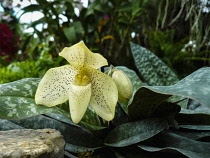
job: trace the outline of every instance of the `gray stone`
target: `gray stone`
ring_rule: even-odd
[[[64,156],[64,152],[65,142],[62,136],[59,131],[52,129],[40,129],[36,130],[30,129],[15,129],[17,130],[1,131],[0,132],[0,158],[63,158]]]

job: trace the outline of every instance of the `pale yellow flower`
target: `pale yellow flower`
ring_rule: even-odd
[[[96,69],[108,64],[106,59],[98,53],[93,53],[85,46],[84,42],[79,42],[71,47],[67,47],[63,49],[59,55],[65,58],[70,64],[48,70],[42,79],[39,84],[36,92],[35,99],[36,104],[41,104],[50,107],[66,102],[69,98],[70,113],[73,122],[77,123],[81,120],[89,104],[92,108],[99,116],[108,121],[112,120],[114,117],[116,104],[118,99],[118,93],[117,88],[113,80],[107,75]]]

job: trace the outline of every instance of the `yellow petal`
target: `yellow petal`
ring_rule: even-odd
[[[67,60],[71,65],[76,66],[82,66],[80,67],[84,66],[85,56],[85,54],[84,49],[77,44],[76,44],[71,47],[66,47],[58,54]]]
[[[36,104],[41,104],[50,107],[63,103],[68,100],[69,97],[68,92],[70,87],[70,83],[74,80],[74,76],[76,75],[77,71],[77,69],[69,65],[64,66],[55,68],[53,68],[49,69],[46,73],[42,79],[39,84],[36,92],[35,99]]]
[[[88,67],[87,70],[88,75],[91,81],[91,94],[90,105],[99,116],[108,121],[112,120],[114,117],[116,104],[117,104],[118,97],[118,93],[117,88],[113,80],[107,75],[95,69]]]
[[[86,46],[83,41],[80,42],[70,47],[66,47],[58,54],[61,56],[65,58],[71,65],[78,66],[89,66],[93,68],[97,69],[103,66],[108,65],[107,60],[101,55],[97,53],[92,53]]]
[[[85,86],[79,86],[72,84],[71,83],[71,87],[69,91],[69,100],[70,112],[72,120],[74,123],[78,123],[82,118],[86,111],[89,103],[90,102],[91,92],[91,84],[89,84]]]
[[[118,96],[120,101],[126,103],[129,101],[132,96],[133,91],[132,89],[132,85],[130,80],[127,76],[123,71],[114,69],[112,75],[112,77],[117,87],[118,91]]]

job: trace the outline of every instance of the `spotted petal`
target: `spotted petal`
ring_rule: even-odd
[[[95,69],[88,67],[87,69],[88,71],[87,72],[91,80],[91,94],[90,105],[99,116],[108,121],[112,120],[114,117],[116,104],[117,104],[118,97],[118,93],[117,88],[113,80],[107,75]]]
[[[70,47],[66,47],[58,54],[61,56],[65,58],[71,65],[76,66],[89,66],[93,68],[97,69],[103,66],[108,65],[107,60],[101,55],[97,53],[92,53],[86,46],[83,41],[80,42]]]
[[[50,107],[63,103],[68,100],[69,97],[68,92],[70,87],[70,83],[74,80],[74,76],[76,75],[77,71],[77,69],[69,65],[64,66],[55,68],[53,68],[49,69],[46,73],[42,79],[39,84],[36,92],[35,99],[36,104],[41,104]]]
[[[82,118],[86,111],[89,104],[90,99],[91,95],[91,84],[89,84],[85,86],[80,86],[74,85],[72,82],[69,92],[69,100],[70,112],[72,120],[74,123],[78,123]]]

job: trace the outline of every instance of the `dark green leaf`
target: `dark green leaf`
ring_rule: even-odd
[[[161,103],[159,106],[158,105],[155,109],[153,115],[153,117],[158,117],[158,118],[162,117],[164,118],[172,114],[175,114],[180,112],[181,108],[179,105],[172,103],[166,102]]]
[[[158,106],[155,109],[153,114],[152,115],[153,118],[163,118],[167,120],[169,124],[170,125],[176,129],[180,128],[179,127],[177,121],[175,119],[176,114],[180,112],[181,108],[179,105],[172,103],[168,102],[164,102],[162,103]]]
[[[94,2],[89,5],[87,10],[84,16],[85,17],[87,17],[91,15],[92,14],[94,14],[95,10],[102,11],[103,11],[107,8],[102,7],[103,3],[102,5],[101,1],[95,0]]]
[[[86,129],[93,131],[102,130],[106,128],[107,127],[94,125],[93,124],[89,124],[83,121],[80,121],[79,124],[80,126]]]
[[[162,119],[144,119],[146,120],[142,120],[134,122],[126,123],[116,127],[109,133],[105,139],[105,145],[115,147],[122,147],[131,145],[148,139],[152,137],[160,132],[164,129],[168,127],[168,125],[166,121]]]
[[[72,25],[74,26],[76,33],[82,35],[84,32],[84,30],[81,22],[79,21],[75,21],[77,22],[73,22]]]
[[[67,124],[75,125],[77,124],[75,124],[68,118],[63,115],[55,113],[46,113],[48,114],[43,114],[43,116],[45,116],[59,121]]]
[[[154,153],[148,152],[139,148],[137,147],[139,146],[134,145],[130,146],[121,148],[115,148],[114,151],[115,149],[115,154],[117,158],[170,158],[168,157],[172,158],[176,158],[178,157],[173,157],[173,156],[171,153],[170,156],[167,152],[167,154],[163,153]],[[180,157],[178,158],[183,158],[181,157]]]
[[[171,71],[169,67],[164,63],[155,55],[151,52],[145,48],[133,43],[131,43],[131,48],[135,62],[136,65],[140,73],[147,83],[152,86],[161,86],[172,85],[179,81],[178,78],[175,73]]]
[[[132,3],[135,3],[133,2],[128,2],[130,3],[125,3],[119,7],[118,11],[121,12],[127,12],[132,10]]]
[[[124,16],[120,17],[119,16],[118,23],[121,24],[128,25],[129,23],[129,21],[130,19]]]
[[[197,130],[206,131],[204,130],[210,131],[210,126],[208,125],[179,125],[180,128],[189,129],[193,130]]]
[[[69,42],[74,43],[76,42],[76,31],[74,27],[73,26],[71,27],[65,27],[63,30],[66,37],[69,41]]]
[[[34,27],[34,29],[37,25],[46,23],[46,17],[43,17],[31,23],[28,27]]]
[[[112,123],[116,126],[123,124],[128,122],[129,120],[128,116],[119,104],[117,104],[115,112],[115,116],[113,120],[112,119]]]
[[[25,128],[38,129],[50,128],[54,129],[59,130],[64,137],[65,141],[70,144],[82,147],[92,148],[101,147],[102,145],[102,140],[101,140],[93,135],[91,132],[75,124],[71,124],[59,121],[59,120],[54,119],[51,117],[41,115],[37,115],[39,116],[36,116],[20,120],[12,120],[12,122],[16,124]]]
[[[66,143],[65,148],[66,151],[76,153],[80,153],[78,152],[83,153],[85,153],[91,151],[93,151],[97,149],[102,148],[100,147],[91,148],[75,145],[71,145],[73,144]]]
[[[136,93],[132,102],[128,107],[128,113],[131,118],[135,120],[140,119],[144,119],[152,116],[156,108],[163,102],[168,98],[170,97],[170,95],[160,94],[162,93],[157,93],[148,89],[144,87],[141,87]]]
[[[182,109],[180,113],[176,116],[176,120],[180,123],[178,124],[185,125],[198,125],[196,128],[199,128],[199,125],[205,125],[210,125],[210,109],[204,106],[200,106],[192,110],[188,109]],[[190,126],[187,128],[192,128],[192,126]],[[185,126],[186,128],[188,127],[186,126]],[[204,128],[205,129],[208,127]]]
[[[179,130],[171,130],[173,134],[174,133],[181,136],[191,139],[196,140],[202,140],[208,138],[208,143],[210,139],[209,140],[210,136],[210,129],[209,131],[210,126],[206,127],[208,126],[202,126],[205,128],[201,129],[203,128],[197,129],[195,125],[188,125],[188,127],[186,128],[182,126],[178,126],[180,127]],[[191,126],[193,127],[191,128],[190,126]],[[187,129],[188,128],[190,129]]]
[[[23,14],[29,12],[40,11],[41,7],[40,9],[40,5],[36,4],[32,4],[30,5],[25,7],[20,10],[23,10],[24,11]]]
[[[161,132],[161,133],[155,136],[149,141],[146,143],[137,145],[142,149],[152,152],[157,152],[159,151],[171,153],[180,153],[190,158],[206,158],[209,156],[210,152],[210,143],[202,142],[197,141],[189,139],[173,133],[168,132],[164,131],[166,132]]]

